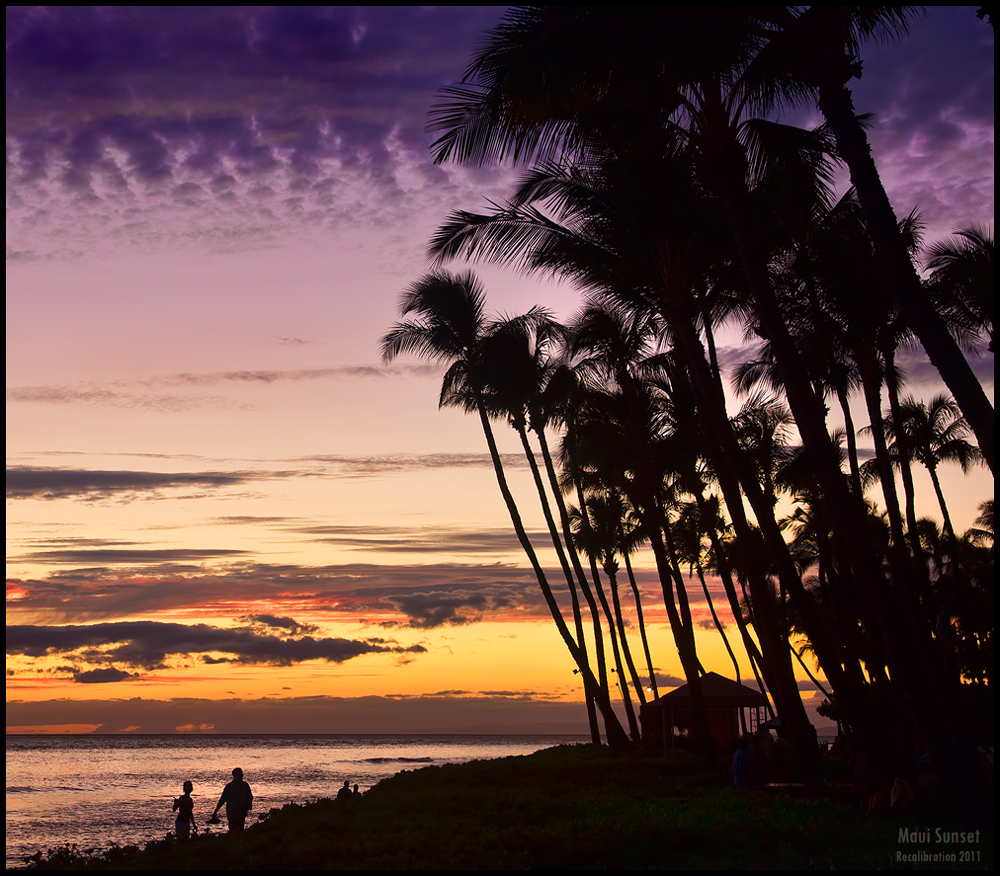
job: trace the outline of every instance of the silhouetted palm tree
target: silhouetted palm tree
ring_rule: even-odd
[[[525,529],[505,475],[490,422],[487,397],[488,362],[484,355],[485,295],[480,283],[471,272],[457,275],[439,271],[427,275],[412,285],[402,296],[401,314],[415,318],[395,324],[382,339],[381,349],[383,361],[390,361],[402,354],[409,353],[450,365],[443,380],[440,402],[442,406],[460,406],[479,415],[499,486],[518,539],[528,558],[559,633],[582,675],[588,695],[593,696],[604,718],[609,744],[613,747],[627,746],[627,739],[614,712],[606,692],[601,690],[580,647],[570,632]]]
[[[853,577],[853,591],[867,601],[872,626],[885,641],[901,708],[935,740],[953,731],[942,724],[953,711],[943,700],[929,706],[921,691],[928,676],[935,691],[945,690],[933,662],[934,647],[897,562],[892,583],[869,533],[869,519],[858,491],[847,487],[808,366],[784,315],[771,272],[776,233],[810,217],[813,206],[823,205],[826,144],[820,138],[751,119],[776,101],[839,88],[842,93],[820,99],[842,139],[840,151],[862,175],[866,168],[850,137],[861,131],[844,85],[850,78],[852,34],[866,32],[866,7],[835,8],[829,33],[814,32],[824,13],[805,15],[799,7],[680,7],[624,11],[599,7],[534,7],[511,12],[471,64],[465,85],[449,90],[431,125],[443,133],[435,145],[436,157],[481,162],[510,158],[540,166],[501,216],[471,217],[438,252],[479,256],[560,272],[633,307],[654,307],[665,320],[692,380],[709,458],[752,563],[762,554],[749,546],[761,536],[833,680],[842,666],[805,591],[769,504],[731,430],[717,378],[706,358],[700,332],[706,331],[706,266],[695,230],[718,227],[720,214],[732,236],[752,299],[757,332],[771,344],[784,391],[819,479],[842,575]],[[920,296],[891,208],[868,219],[899,300]],[[950,384],[967,364],[944,352],[935,315],[921,305],[907,317]],[[769,70],[764,61],[781,53],[780,33],[815,36],[821,62],[834,72],[796,70],[785,61]],[[975,396],[983,391],[964,383],[962,405],[975,410],[976,436],[992,450],[992,407],[985,418]],[[838,699],[863,722],[866,696],[837,677]],[[778,627],[767,630],[768,600],[759,599],[758,630],[769,642],[781,639]],[[789,179],[806,198],[779,208],[771,193],[787,193]],[[741,487],[761,524],[759,537],[743,514]],[[752,588],[765,586],[765,572],[759,565],[750,576]],[[589,201],[573,197],[571,184],[590,189]],[[552,194],[550,213],[539,211],[543,190]],[[868,203],[872,179],[855,180]],[[543,164],[573,156],[573,167]],[[776,647],[763,649],[779,661]]]
[[[911,397],[903,399],[900,408],[902,416],[901,423],[890,417],[886,420],[887,432],[894,438],[903,433],[914,459],[922,464],[929,472],[943,516],[945,531],[957,554],[957,540],[937,471],[940,464],[946,462],[957,462],[965,473],[982,459],[978,449],[967,440],[969,429],[954,400],[944,395],[938,395],[925,405]],[[908,460],[900,458],[898,464],[906,464]]]
[[[861,73],[860,46],[864,40],[872,38],[886,40],[904,35],[919,6],[816,6],[789,8],[782,32],[774,36],[768,51],[762,54],[772,75],[792,75],[816,90],[819,105],[837,142],[838,154],[848,165],[867,223],[906,322],[921,341],[930,358],[959,403],[976,436],[989,468],[993,469],[994,411],[981,385],[924,289],[898,232],[897,220],[878,173],[864,127],[855,111],[849,81]]]
[[[455,214],[434,240],[433,252],[444,257],[464,255],[541,270],[553,270],[598,293],[637,324],[654,307],[669,327],[672,341],[683,338],[684,364],[696,374],[697,412],[704,422],[699,437],[708,450],[714,450],[713,465],[729,473],[723,485],[730,507],[743,514],[742,485],[755,501],[758,518],[770,523],[773,548],[784,552],[787,559],[783,575],[797,580],[797,573],[775,522],[771,503],[765,499],[750,465],[737,477],[734,469],[742,456],[727,415],[722,388],[707,360],[696,327],[699,316],[697,300],[685,293],[698,288],[703,276],[698,254],[718,247],[711,213],[691,198],[691,179],[683,161],[672,161],[665,155],[649,169],[662,189],[641,184],[642,176],[628,154],[598,160],[581,168],[546,168],[530,174],[508,206],[488,215]],[[758,627],[765,639],[773,632],[774,643],[765,647],[776,656],[777,664],[767,670],[771,678],[785,678],[786,684],[774,683],[770,688],[783,703],[787,726],[794,723],[790,715],[795,708],[801,713],[803,738],[811,734],[794,680],[786,644],[780,638],[780,625],[768,626],[765,605]],[[660,568],[666,598],[674,575],[665,553]],[[625,383],[628,370],[619,373],[612,359],[604,359],[610,379]],[[754,588],[763,585],[765,573],[762,567],[751,573]],[[726,453],[712,443],[727,435],[731,449]],[[617,342],[602,346],[602,356],[617,348]],[[806,738],[801,747],[806,759],[812,750]],[[745,517],[733,522],[750,532]],[[664,202],[674,204],[678,212],[662,210]],[[534,206],[536,202],[552,212],[552,218]],[[652,509],[656,502],[632,502]],[[665,149],[673,138],[666,136],[661,141]],[[693,207],[689,212],[679,208],[681,203]],[[684,670],[698,671],[694,662]]]
[[[956,239],[938,242],[927,249],[925,266],[930,272],[930,289],[940,307],[947,315],[951,324],[975,336],[985,333],[989,339],[989,351],[994,352],[994,317],[995,313],[994,270],[995,251],[992,231],[982,226],[972,225],[955,231]]]

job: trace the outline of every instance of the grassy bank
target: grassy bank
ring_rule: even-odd
[[[882,869],[899,867],[896,851],[919,851],[898,845],[899,827],[927,829],[946,825],[928,812],[867,816],[859,802],[796,798],[769,792],[739,793],[727,787],[724,767],[711,768],[682,752],[668,758],[638,754],[614,757],[605,749],[579,746],[555,748],[524,757],[421,769],[386,779],[357,800],[284,806],[240,836],[199,837],[185,843],[169,840],[149,844],[145,849],[117,849],[89,855],[55,851],[34,866],[47,869],[131,869],[142,870],[231,869],[825,869]],[[956,865],[958,869],[985,869],[993,866],[993,831],[977,844],[960,847],[978,851],[981,860]]]

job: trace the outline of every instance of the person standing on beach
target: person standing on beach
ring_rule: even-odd
[[[245,824],[245,820],[252,806],[253,796],[249,785],[243,778],[243,771],[239,768],[234,768],[232,772],[233,780],[226,785],[214,811],[212,818],[216,817],[220,808],[225,804],[229,832],[243,831]]]
[[[183,786],[183,796],[174,799],[173,809],[177,814],[175,822],[175,834],[178,839],[185,839],[190,837],[192,830],[196,830],[193,814],[193,801],[191,797],[193,786],[192,781],[184,781]]]

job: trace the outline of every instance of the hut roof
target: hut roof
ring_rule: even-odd
[[[740,707],[763,706],[767,704],[766,697],[759,691],[747,687],[713,672],[709,672],[700,679],[706,707]],[[659,702],[662,706],[686,707],[690,700],[689,684],[685,684],[671,692],[660,697],[649,706]]]

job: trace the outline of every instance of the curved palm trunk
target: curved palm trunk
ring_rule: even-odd
[[[590,556],[591,573],[594,587],[608,623],[615,665],[631,735],[635,741],[639,741],[641,736],[628,690],[627,681],[623,669],[615,626],[615,621],[613,617],[601,584],[599,572],[594,557]],[[580,483],[576,481],[576,488],[581,507],[581,523],[585,530],[590,530],[590,525],[586,510],[586,505]],[[587,540],[593,542],[593,534],[587,531]],[[599,615],[595,614],[595,625],[599,624]]]
[[[669,551],[663,539],[668,533],[665,516],[655,497],[649,497],[647,501],[632,502],[643,517],[644,530],[649,533],[650,543],[653,551],[665,606],[678,653],[691,694],[691,703],[693,724],[692,735],[697,748],[707,754],[711,752],[712,746],[701,682],[701,668],[696,652],[693,631],[683,623],[673,593],[676,584],[678,591],[683,591],[683,581],[676,563],[676,556],[671,547]]]
[[[836,391],[845,422],[845,428],[852,487],[855,494],[859,497],[863,497],[863,492],[857,446],[857,437],[850,408],[849,395],[846,387],[838,384]]]
[[[585,690],[589,689],[604,719],[609,746],[614,749],[628,748],[628,738],[620,724],[607,694],[599,685],[579,647],[569,631],[547,579],[528,537],[507,482],[485,407],[480,400],[477,407],[500,489],[518,539],[529,560],[558,631],[584,679]]]
[[[715,626],[723,641],[724,645],[733,665],[737,683],[741,682],[741,675],[737,659],[725,633],[724,628],[717,615],[706,581],[703,569],[700,560],[695,563],[695,567]]]
[[[602,629],[599,611],[586,575],[579,558],[579,553],[575,546],[568,511],[559,485],[558,478],[544,432],[544,427],[532,428],[538,439],[550,487],[559,513],[562,532],[576,576],[591,614],[596,642],[595,647],[598,657],[601,684],[607,689],[607,678]]]
[[[911,550],[917,561],[921,561],[923,553],[919,540],[915,507],[915,493],[910,461],[913,457],[905,432],[902,428],[895,437],[899,467],[903,485],[905,506],[904,510]],[[900,403],[898,374],[895,367],[893,350],[886,348],[883,352],[885,363],[885,379],[890,413],[893,423],[904,423],[904,416]]]
[[[608,624],[617,677],[632,738],[638,743],[641,739],[641,735],[629,692],[629,686],[622,660],[618,634],[616,630],[616,619],[620,623],[620,607],[618,603],[616,586],[613,579],[611,583],[613,587],[617,613],[613,615],[600,581],[600,576],[596,562],[592,556],[590,560],[595,587]],[[624,628],[620,626],[622,633],[622,641],[624,641]]]
[[[958,541],[954,531],[940,481],[937,475],[937,465],[927,465],[927,466],[943,517],[943,528],[950,543],[953,556],[953,562],[958,566],[959,558],[958,554],[959,548]]]
[[[875,449],[875,458],[892,537],[896,568],[897,581],[905,581],[911,577],[908,568],[902,564],[899,554],[905,543],[902,514],[899,504],[892,464],[885,436],[885,428],[882,412],[881,387],[881,376],[876,359],[871,350],[858,350],[857,354],[870,425],[869,429]]]
[[[627,638],[619,594],[617,575],[614,563],[607,563],[604,570],[608,576],[612,594],[612,603],[618,628],[622,651],[636,695],[641,705],[646,703],[644,690],[633,659]]]
[[[645,628],[640,594],[630,560],[628,551],[624,550],[623,555],[628,577],[633,594],[639,630],[650,681],[650,688],[654,701],[658,696],[658,690],[652,660]]]
[[[548,504],[546,492],[524,426],[520,424],[513,424],[519,436],[533,478],[552,543],[564,575],[570,593],[572,609],[579,647],[584,659],[587,659],[586,643],[583,630],[582,616],[573,575]],[[607,677],[600,624],[596,623],[595,628],[596,645],[595,649],[599,670],[598,679],[603,688],[607,691]],[[593,699],[589,694],[587,698],[587,708],[592,740],[596,744],[600,744],[600,736]]]
[[[789,641],[789,646],[798,662],[809,678],[814,683],[818,690],[832,702],[832,695],[815,676],[808,666],[805,662],[802,656]]]
[[[836,139],[838,151],[849,167],[850,175],[876,248],[887,269],[887,275],[894,280],[895,296],[906,323],[919,338],[930,359],[941,375],[973,430],[990,470],[994,470],[994,410],[967,360],[931,304],[901,240],[895,214],[881,181],[866,135],[854,109],[852,93],[843,81],[828,76],[819,85],[819,107]],[[839,63],[827,69],[844,69]]]
[[[673,537],[672,525],[667,514],[661,510],[663,525],[661,529],[671,565],[672,576],[677,592],[677,597],[684,637],[697,665],[700,675],[705,674],[705,670],[697,656],[695,630],[690,604],[679,559],[680,555]]]

